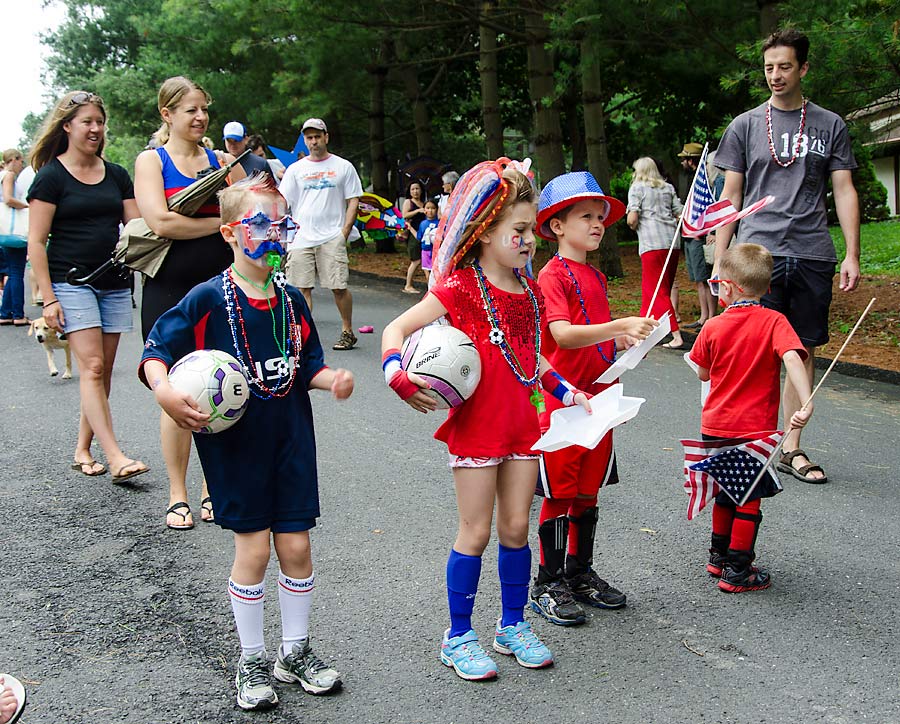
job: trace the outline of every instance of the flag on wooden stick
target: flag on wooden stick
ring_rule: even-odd
[[[784,433],[777,430],[761,438],[748,441],[744,439],[702,440],[681,440],[685,454],[684,470],[685,474],[684,489],[690,496],[687,516],[690,521],[720,492],[724,492],[738,505],[744,505],[756,488],[761,484],[779,492],[783,488],[775,473],[768,469],[763,476],[759,475],[773,450],[779,445]]]

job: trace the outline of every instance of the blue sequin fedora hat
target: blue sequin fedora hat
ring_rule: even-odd
[[[619,220],[625,214],[626,208],[622,202],[615,198],[604,194],[596,179],[589,172],[580,171],[563,174],[552,179],[544,188],[540,196],[538,207],[536,232],[540,237],[550,241],[556,241],[555,236],[549,226],[549,220],[559,212],[567,207],[586,199],[598,199],[606,202],[607,210],[603,221],[605,228]]]

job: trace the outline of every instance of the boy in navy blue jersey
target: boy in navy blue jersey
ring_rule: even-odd
[[[355,384],[350,371],[328,369],[311,315],[300,291],[285,284],[279,269],[292,225],[286,203],[269,176],[254,176],[220,192],[222,234],[234,253],[234,264],[220,275],[195,287],[179,304],[160,317],[149,334],[138,375],[154,392],[158,403],[181,427],[197,431],[209,420],[188,395],[175,390],[168,382],[167,369],[178,359],[196,349],[220,349],[238,358],[253,392],[241,421],[218,434],[197,434],[194,438],[216,511],[216,522],[235,533],[235,558],[229,581],[229,592],[242,650],[236,676],[237,704],[244,709],[272,708],[279,701],[271,683],[263,636],[264,579],[272,536],[280,566],[278,593],[282,619],[282,639],[273,673],[281,682],[298,683],[309,693],[324,693],[341,687],[340,675],[312,653],[307,633],[314,579],[308,532],[319,515],[314,430],[308,389],[330,390],[337,400],[349,397]]]

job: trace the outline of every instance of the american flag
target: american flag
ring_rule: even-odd
[[[708,147],[705,146],[687,199],[683,220],[683,236],[694,238],[705,236],[719,228],[758,211],[773,200],[775,196],[767,196],[739,212],[728,198],[716,201],[709,185],[707,171],[707,161]]]
[[[756,478],[783,436],[783,432],[777,431],[748,442],[737,439],[728,439],[711,441],[695,440],[681,440],[684,450],[685,491],[690,495],[687,517],[691,520],[722,490],[738,505],[743,505],[759,483]],[[771,478],[770,484],[780,490],[782,486],[770,467],[764,473]]]

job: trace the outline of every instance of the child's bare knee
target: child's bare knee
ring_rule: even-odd
[[[467,524],[469,525],[461,525],[458,532],[457,541],[454,547],[460,554],[479,556],[484,551],[490,539],[491,530],[490,525]]]
[[[528,515],[522,516],[514,516],[498,517],[497,524],[497,532],[500,543],[508,547],[515,548],[523,547],[527,543],[529,524]]]
[[[276,554],[283,570],[286,570],[286,566],[294,569],[298,567],[306,568],[311,565],[311,549],[308,531],[290,533],[280,533],[275,535],[275,544]]]

